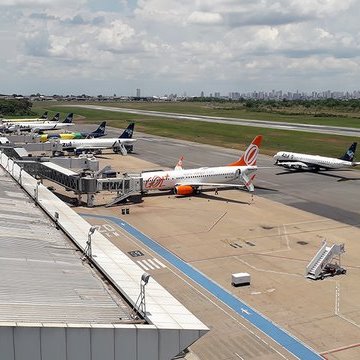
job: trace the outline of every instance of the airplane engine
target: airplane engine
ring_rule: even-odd
[[[288,167],[293,169],[302,170],[307,170],[309,168],[306,164],[300,163],[293,163],[288,166]]]
[[[175,187],[175,194],[178,195],[183,195],[185,196],[190,195],[194,193],[194,188],[192,186],[188,185],[180,185]]]

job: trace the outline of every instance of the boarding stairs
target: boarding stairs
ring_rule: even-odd
[[[340,263],[340,255],[345,252],[344,244],[335,244],[331,246],[327,245],[325,240],[318,252],[310,262],[306,268],[306,277],[315,280],[323,277],[323,270],[327,264],[331,263],[334,258],[339,258]]]

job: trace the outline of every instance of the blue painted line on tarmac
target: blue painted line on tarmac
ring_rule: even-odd
[[[195,282],[201,286],[257,328],[298,358],[308,360],[317,359],[324,359],[320,355],[274,323],[220,286],[205,275],[191,266],[134,227],[127,223],[123,220],[112,216],[107,216],[84,214],[80,216],[105,219],[111,221],[132,235],[182,272]]]

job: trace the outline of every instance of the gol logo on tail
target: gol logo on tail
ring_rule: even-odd
[[[151,189],[152,188],[160,188],[162,185],[166,177],[154,176],[145,181],[145,188]]]
[[[258,146],[254,144],[252,144],[247,150],[244,156],[244,162],[249,166],[251,166],[255,164],[259,150]]]

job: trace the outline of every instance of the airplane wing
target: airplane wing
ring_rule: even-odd
[[[243,184],[239,184],[223,183],[199,183],[193,182],[191,183],[178,183],[174,185],[177,186],[186,186],[186,185],[194,187],[207,187],[205,186],[214,187],[237,187],[242,188],[247,187]]]
[[[316,171],[323,169],[328,170],[333,170],[333,168],[322,164],[321,165],[315,164],[308,162],[295,161],[293,162],[282,161],[281,163],[280,161],[276,163],[276,165],[291,169],[299,170],[303,170]]]
[[[83,145],[74,146],[74,150],[75,149],[79,151],[80,150],[100,150],[109,148],[109,146],[103,145],[99,145],[85,144],[81,144]]]
[[[134,141],[135,143],[137,139],[131,139],[133,138],[128,139],[124,138],[120,138],[113,144],[116,145],[114,144],[119,143],[123,145],[129,145],[134,143]]]
[[[280,161],[276,163],[276,165],[291,169],[308,169],[312,167],[310,166],[304,162],[296,161],[297,162],[285,161]]]
[[[213,183],[206,183],[194,182],[190,183],[182,182],[184,183],[180,182],[175,185],[174,190],[175,194],[180,195],[190,195],[195,192],[197,192],[198,188],[208,187],[219,188],[227,187],[232,188],[236,187],[237,188],[242,188],[247,187],[250,192],[254,191],[253,183],[245,185],[241,184],[235,184]]]

